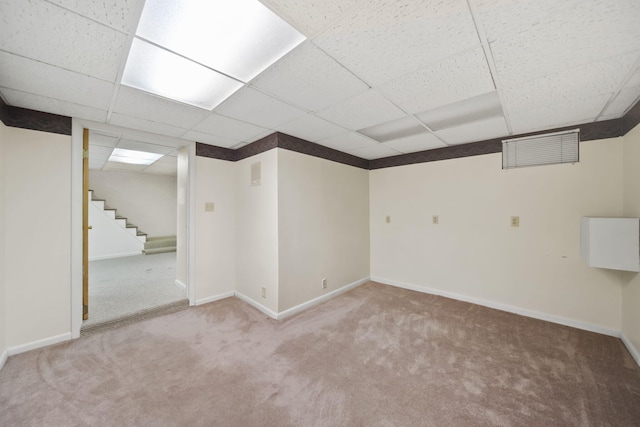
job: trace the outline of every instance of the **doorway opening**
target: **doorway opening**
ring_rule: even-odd
[[[86,139],[86,167],[83,173],[83,250],[83,273],[82,316],[79,327],[72,312],[72,329],[75,336],[115,327],[154,316],[187,308],[190,300],[188,243],[190,157],[195,151],[187,143],[137,132],[103,125],[99,128],[89,127],[81,132]],[[148,164],[115,158],[116,149],[125,150],[116,154],[154,153],[160,157]]]

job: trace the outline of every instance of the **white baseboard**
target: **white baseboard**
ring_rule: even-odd
[[[328,300],[340,294],[344,293],[361,285],[369,281],[370,277],[366,277],[350,284],[344,286],[321,296],[308,301],[278,313],[277,315],[277,319],[280,320],[298,313],[313,306]]]
[[[0,356],[0,370],[3,368],[8,358],[8,351],[9,350],[5,349]]]
[[[71,340],[72,339],[71,332],[51,337],[39,340],[33,342],[12,347],[8,348],[8,356],[12,356],[17,354],[44,347],[52,345]]]
[[[243,301],[251,305],[273,319],[277,319],[278,317],[277,313],[271,310],[265,306],[259,303],[245,295],[239,292],[235,291],[234,295]]]
[[[549,314],[539,312],[505,304],[490,301],[449,292],[427,287],[397,281],[380,277],[372,277],[371,280],[376,282],[419,292],[446,297],[457,300],[471,303],[532,318],[533,318],[580,329],[620,338],[620,331],[602,326]]]
[[[197,306],[217,301],[223,299],[227,298],[232,297],[235,295],[235,291],[231,291],[222,294],[216,295],[209,297],[196,300],[195,306],[196,305]]]
[[[636,349],[632,342],[628,339],[624,333],[620,333],[620,337],[622,341],[638,365],[639,367],[640,365],[640,350]]]
[[[125,253],[115,254],[100,256],[91,257],[87,260],[92,261],[110,259],[124,257],[142,255],[142,251],[137,251],[135,252],[129,252]]]
[[[181,281],[177,279],[176,278],[175,283],[176,285],[185,289],[185,290],[187,289],[187,285]]]

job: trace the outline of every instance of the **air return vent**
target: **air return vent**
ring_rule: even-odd
[[[503,169],[507,169],[541,165],[565,163],[574,163],[579,161],[579,129],[567,131],[507,140],[503,140]]]

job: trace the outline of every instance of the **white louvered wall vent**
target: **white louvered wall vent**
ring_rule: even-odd
[[[503,164],[502,168],[507,169],[541,165],[565,163],[574,163],[579,161],[579,129],[567,131],[506,140],[502,141]]]

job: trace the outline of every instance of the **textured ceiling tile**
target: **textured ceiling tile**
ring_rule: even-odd
[[[625,87],[628,88],[640,86],[640,65],[635,71],[631,78],[626,82]]]
[[[264,4],[295,28],[308,37],[312,37],[341,16],[346,11],[363,0],[326,0],[313,2],[311,6],[308,0],[260,0]]]
[[[429,149],[440,148],[446,146],[446,145],[431,133],[426,132],[383,143],[387,147],[402,153],[407,153],[421,151]]]
[[[114,149],[111,147],[99,146],[101,145],[90,144],[89,149],[89,153],[90,159],[108,159]]]
[[[0,4],[0,49],[108,81],[115,81],[126,42],[126,35],[57,6],[43,1],[27,0],[3,0]]]
[[[339,102],[366,90],[367,86],[311,43],[307,42],[295,49],[292,53],[257,77],[252,85],[276,96],[291,104],[313,111],[318,111],[332,104]]]
[[[101,146],[111,148],[115,147],[119,139],[118,137],[105,135],[90,131],[89,142],[90,146]]]
[[[116,113],[113,113],[111,117],[110,123],[114,125],[158,134],[167,136],[178,137],[187,131],[187,129],[177,127],[144,119],[124,115]]]
[[[605,0],[585,3],[581,0],[532,0],[513,2],[507,2],[499,0],[474,0],[478,5],[480,17],[490,42],[500,82],[514,84],[580,65],[586,64],[635,50],[640,49],[640,3],[636,0]]]
[[[108,110],[115,85],[107,82],[32,60],[4,52],[0,52],[0,85],[7,88],[65,101],[81,105],[85,105],[102,110]]]
[[[355,132],[351,132],[349,133],[343,134],[320,140],[317,141],[317,143],[337,150],[344,151],[348,149],[354,149],[380,145],[379,143],[363,136]]]
[[[57,99],[50,98],[5,88],[0,88],[0,91],[9,105],[61,115],[99,122],[106,122],[107,111],[68,102]]]
[[[601,95],[592,98],[584,99],[579,102],[575,102],[570,100],[560,103],[550,104],[543,108],[536,110],[518,110],[510,114],[510,118],[512,129],[514,134],[548,129],[556,127],[569,126],[576,124],[593,121],[603,108],[606,103],[609,99],[611,95]]]
[[[405,113],[378,93],[377,91],[371,89],[345,101],[330,107],[317,113],[317,115],[339,125],[352,130],[362,129],[373,125],[390,121],[402,117]]]
[[[307,113],[249,87],[244,87],[238,91],[219,106],[214,111],[219,114],[240,120],[270,129],[274,129],[278,126],[293,120],[302,116]]]
[[[166,155],[170,153],[176,149],[173,147],[166,146],[139,141],[126,139],[123,138],[118,142],[117,147],[118,148],[130,150],[147,152],[159,154]]]
[[[605,120],[622,117],[628,109],[635,105],[635,103],[639,101],[640,95],[640,85],[635,87],[632,87],[623,89],[613,101],[607,107],[604,111],[601,119]]]
[[[193,130],[209,134],[218,136],[237,141],[242,141],[253,137],[266,131],[267,129],[213,113],[202,122],[196,126]]]
[[[504,85],[503,96],[504,107],[509,112],[514,111],[544,109],[548,104],[579,102],[583,99],[592,98],[597,95],[611,95],[616,91],[631,70],[638,56],[627,54],[599,62],[573,68],[515,85]]]
[[[48,0],[49,2],[54,3],[82,15],[123,32],[133,34],[137,26],[137,20],[144,4],[144,0]]]
[[[379,88],[385,95],[399,106],[412,114],[473,97],[485,93],[495,90],[492,78],[481,47],[468,51],[381,85]]]
[[[509,132],[504,117],[500,117],[474,122],[460,126],[435,132],[438,136],[448,144],[458,144],[481,141],[489,139],[508,136]]]
[[[345,129],[335,125],[311,114],[309,114],[286,124],[278,128],[278,131],[313,142],[341,134],[346,133]]]
[[[393,156],[403,154],[389,147],[385,146],[387,144],[379,144],[372,146],[365,147],[353,149],[349,149],[341,150],[347,153],[366,159],[375,159],[385,157]]]
[[[239,143],[239,140],[226,138],[205,133],[201,132],[193,131],[189,131],[182,136],[183,139],[185,139],[217,146],[227,148],[229,148]]]
[[[469,9],[464,0],[427,0],[423,1],[407,0],[395,0],[393,1],[370,1],[320,35],[315,41],[322,49],[371,85],[374,86],[437,62],[457,52],[461,52],[478,45],[479,41]]]
[[[210,114],[210,111],[158,97],[123,85],[120,87],[115,105],[113,111],[120,114],[133,116],[145,119],[168,124],[184,128],[190,128],[197,124]],[[139,107],[144,104],[144,108]]]

